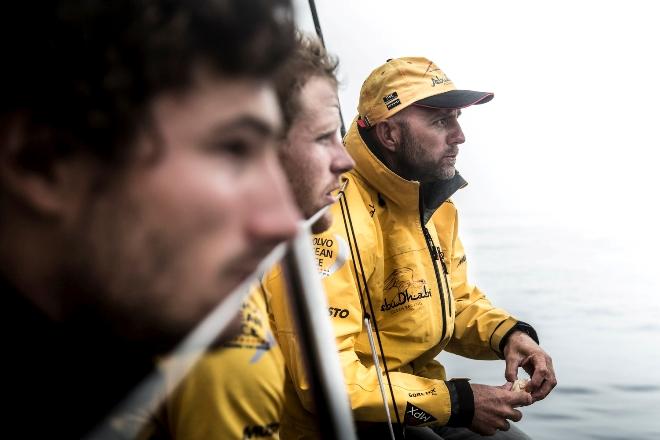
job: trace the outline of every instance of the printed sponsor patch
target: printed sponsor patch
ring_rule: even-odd
[[[344,238],[336,234],[332,237],[324,236],[313,237],[313,242],[314,252],[319,274],[323,278],[329,277],[343,266],[347,260],[349,255],[349,248],[347,243]]]
[[[401,104],[400,100],[399,100],[397,92],[396,91],[384,97],[383,96],[383,100],[388,109],[389,110]]]
[[[424,410],[414,405],[409,402],[407,402],[406,410],[404,420],[404,424],[411,426],[415,426],[430,423],[438,420],[430,414]]]

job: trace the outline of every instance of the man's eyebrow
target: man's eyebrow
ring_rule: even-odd
[[[458,109],[425,109],[429,111],[427,111],[427,116],[429,120],[435,120],[453,116],[455,111],[455,117],[460,116],[462,110]]]
[[[280,130],[279,123],[276,127],[268,123],[262,119],[249,115],[245,115],[237,118],[226,123],[218,124],[213,131],[250,130],[256,132],[257,135],[264,137],[271,137],[279,133]]]

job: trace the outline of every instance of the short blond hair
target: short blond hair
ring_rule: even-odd
[[[293,53],[288,60],[278,72],[275,79],[275,87],[282,110],[285,127],[285,131],[289,129],[300,109],[299,97],[300,91],[310,78],[315,77],[327,78],[335,84],[339,83],[336,76],[338,65],[338,59],[328,53],[318,38],[304,34],[299,32],[296,39],[296,45]]]

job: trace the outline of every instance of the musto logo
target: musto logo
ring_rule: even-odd
[[[387,311],[400,308],[405,305],[411,308],[409,303],[426,298],[431,297],[431,292],[427,287],[427,282],[423,279],[415,279],[412,268],[404,267],[395,270],[385,279],[384,290],[385,293],[383,303],[381,306],[381,311]]]
[[[347,309],[333,307],[329,307],[329,313],[330,317],[338,317],[343,319],[348,317],[349,315],[349,310]]]

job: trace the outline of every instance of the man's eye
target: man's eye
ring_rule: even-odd
[[[226,154],[240,158],[246,157],[250,156],[253,152],[254,148],[249,143],[242,140],[229,140],[220,142],[216,145],[214,149],[221,153]]]
[[[325,144],[332,143],[338,135],[338,131],[334,131],[326,133],[325,133],[318,137],[317,137],[316,141],[320,143]]]
[[[448,124],[449,118],[441,118],[435,122],[435,126],[436,125],[440,127],[446,127]]]

